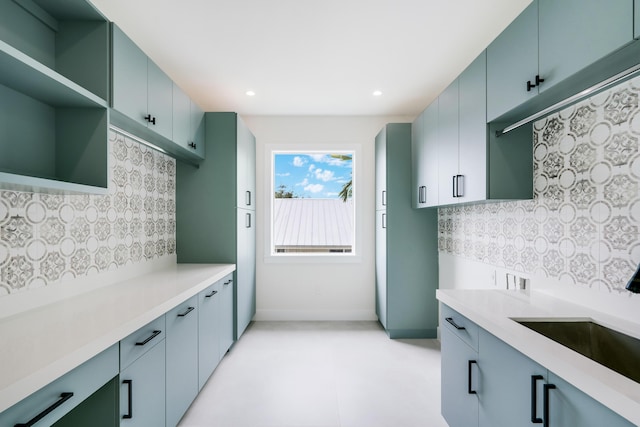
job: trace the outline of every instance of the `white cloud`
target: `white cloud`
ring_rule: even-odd
[[[320,169],[321,168],[318,168],[314,170],[314,171],[316,179],[326,182],[330,181],[335,180],[334,173],[333,171]]]
[[[339,193],[333,192],[328,192],[324,194],[328,197],[335,197],[339,195]]]
[[[309,167],[308,171],[311,172],[313,172],[316,167],[315,164],[311,164]]]
[[[312,193],[317,193],[321,192],[324,188],[325,187],[321,184],[310,184],[305,187],[304,186],[304,190],[309,192]]]
[[[309,158],[310,156],[314,161],[319,162],[325,162],[327,161],[326,157],[327,158],[326,154],[309,154]]]
[[[284,173],[277,173],[276,176],[281,177],[285,177],[290,176],[290,173],[288,172]]]
[[[299,186],[305,186],[309,184],[308,179],[306,178],[301,182],[294,185]]]
[[[293,160],[293,166],[297,167],[301,167],[304,166],[307,162],[307,160],[299,156],[295,156]]]

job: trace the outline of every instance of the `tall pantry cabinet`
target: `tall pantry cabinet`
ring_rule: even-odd
[[[412,209],[412,171],[407,165],[411,165],[411,123],[387,124],[377,136],[375,142],[376,189],[376,312],[381,323],[391,338],[435,338],[438,321],[438,307],[435,295],[438,281],[437,222],[437,209]]]
[[[255,138],[237,113],[205,113],[206,147],[207,156],[198,169],[178,161],[176,183],[176,222],[177,258],[179,263],[235,263],[234,281],[227,286],[233,286],[235,314],[234,339],[240,338],[256,311],[255,288]]]

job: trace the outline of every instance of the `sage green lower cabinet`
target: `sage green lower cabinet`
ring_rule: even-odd
[[[167,330],[166,341],[166,426],[176,426],[198,393],[198,327],[197,296],[196,295],[165,314]]]
[[[200,391],[217,366],[220,360],[220,346],[221,324],[222,314],[221,316],[222,281],[218,281],[213,284],[198,294],[198,388]]]
[[[219,359],[222,359],[234,342],[234,284],[233,275],[229,275],[222,279],[221,304],[220,316],[219,320],[220,326],[219,355]]]
[[[632,427],[631,423],[542,366],[448,307],[442,303],[440,320],[442,371],[442,415],[451,427],[522,427],[540,424],[549,427]]]
[[[30,396],[0,414],[0,426],[33,425],[42,426],[51,425],[60,419],[112,379],[118,375],[118,345],[116,344],[34,393]]]
[[[119,378],[115,377],[73,409],[66,415],[51,426],[56,427],[84,427],[88,426],[95,427],[116,427],[120,426],[118,412],[118,396]]]
[[[126,427],[165,426],[165,342],[163,338],[120,373],[120,427]]]
[[[640,36],[640,0],[634,0],[634,38],[639,40]]]

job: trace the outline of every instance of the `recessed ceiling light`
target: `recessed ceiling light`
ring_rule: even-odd
[[[246,93],[246,95],[251,97],[254,96],[255,96],[255,92],[251,90],[248,90]]]
[[[376,90],[373,92],[373,96],[374,96],[378,97],[382,95],[382,91],[378,90]]]

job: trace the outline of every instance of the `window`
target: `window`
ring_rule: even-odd
[[[271,168],[272,173],[271,198],[271,243],[270,254],[276,256],[307,256],[311,255],[330,256],[347,256],[355,254],[355,168],[355,151],[272,151]]]

